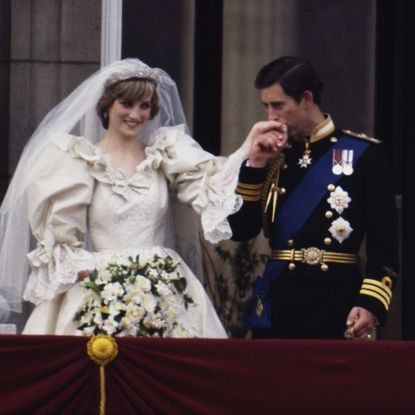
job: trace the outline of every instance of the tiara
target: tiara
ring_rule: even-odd
[[[144,64],[136,65],[138,64],[134,64],[121,68],[109,76],[105,82],[105,88],[115,83],[132,78],[148,79],[158,84],[159,80],[155,70],[152,68]]]

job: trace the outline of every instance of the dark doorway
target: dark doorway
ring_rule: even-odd
[[[415,93],[415,84],[410,80],[415,72],[415,58],[413,52],[413,41],[415,34],[415,27],[412,21],[412,2],[405,0],[394,2],[387,0],[377,0],[377,53],[376,106],[376,135],[385,143],[393,170],[396,193],[402,196],[401,223],[401,260],[400,280],[402,296],[402,338],[406,340],[415,340],[415,279],[412,262],[415,230],[415,188],[410,178],[410,172],[414,165],[415,143],[411,135],[411,121],[414,111],[413,97]]]

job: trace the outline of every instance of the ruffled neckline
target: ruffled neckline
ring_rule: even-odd
[[[130,192],[146,193],[152,184],[154,171],[158,169],[166,155],[166,148],[172,146],[176,143],[178,136],[185,133],[185,128],[183,124],[175,127],[163,127],[155,131],[150,139],[149,144],[144,150],[146,158],[139,163],[135,168],[135,172],[132,176],[128,177],[123,170],[113,166],[111,155],[102,151],[83,136],[74,136],[68,135],[58,140],[54,140],[55,144],[63,150],[68,152],[72,157],[80,159],[84,161],[89,173],[92,177],[100,182],[111,186],[114,193],[118,194],[128,200],[130,199]]]

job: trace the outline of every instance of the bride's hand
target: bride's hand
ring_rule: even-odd
[[[246,140],[250,142],[249,161],[250,166],[255,167],[265,167],[268,162],[273,159],[283,150],[286,145],[288,137],[286,125],[277,121],[264,121],[256,123],[252,128]]]
[[[78,272],[78,281],[81,281],[90,276],[90,275],[92,271],[90,270],[82,270]]]

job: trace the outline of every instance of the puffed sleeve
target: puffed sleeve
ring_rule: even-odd
[[[84,242],[87,218],[87,207],[90,203],[94,184],[93,178],[88,174],[84,161],[71,155],[68,149],[63,147],[65,143],[61,142],[59,147],[52,144],[38,161],[32,172],[28,189],[28,214],[32,233],[37,243],[36,248],[27,255],[32,269],[24,294],[24,299],[37,305],[43,301],[52,299],[57,295],[69,289],[77,280],[77,274],[79,270],[94,269],[93,255],[84,249]],[[65,137],[63,141],[71,139]]]
[[[242,198],[235,191],[238,181],[240,167],[243,160],[248,157],[247,144],[228,157],[217,157],[205,151],[189,136],[185,133],[184,126],[173,127],[160,129],[154,144],[146,149],[148,156],[153,158],[154,168],[161,167],[172,187],[176,192],[180,201],[191,205],[200,216],[205,238],[213,243],[230,238],[232,234],[227,217],[239,210],[242,204]]]

